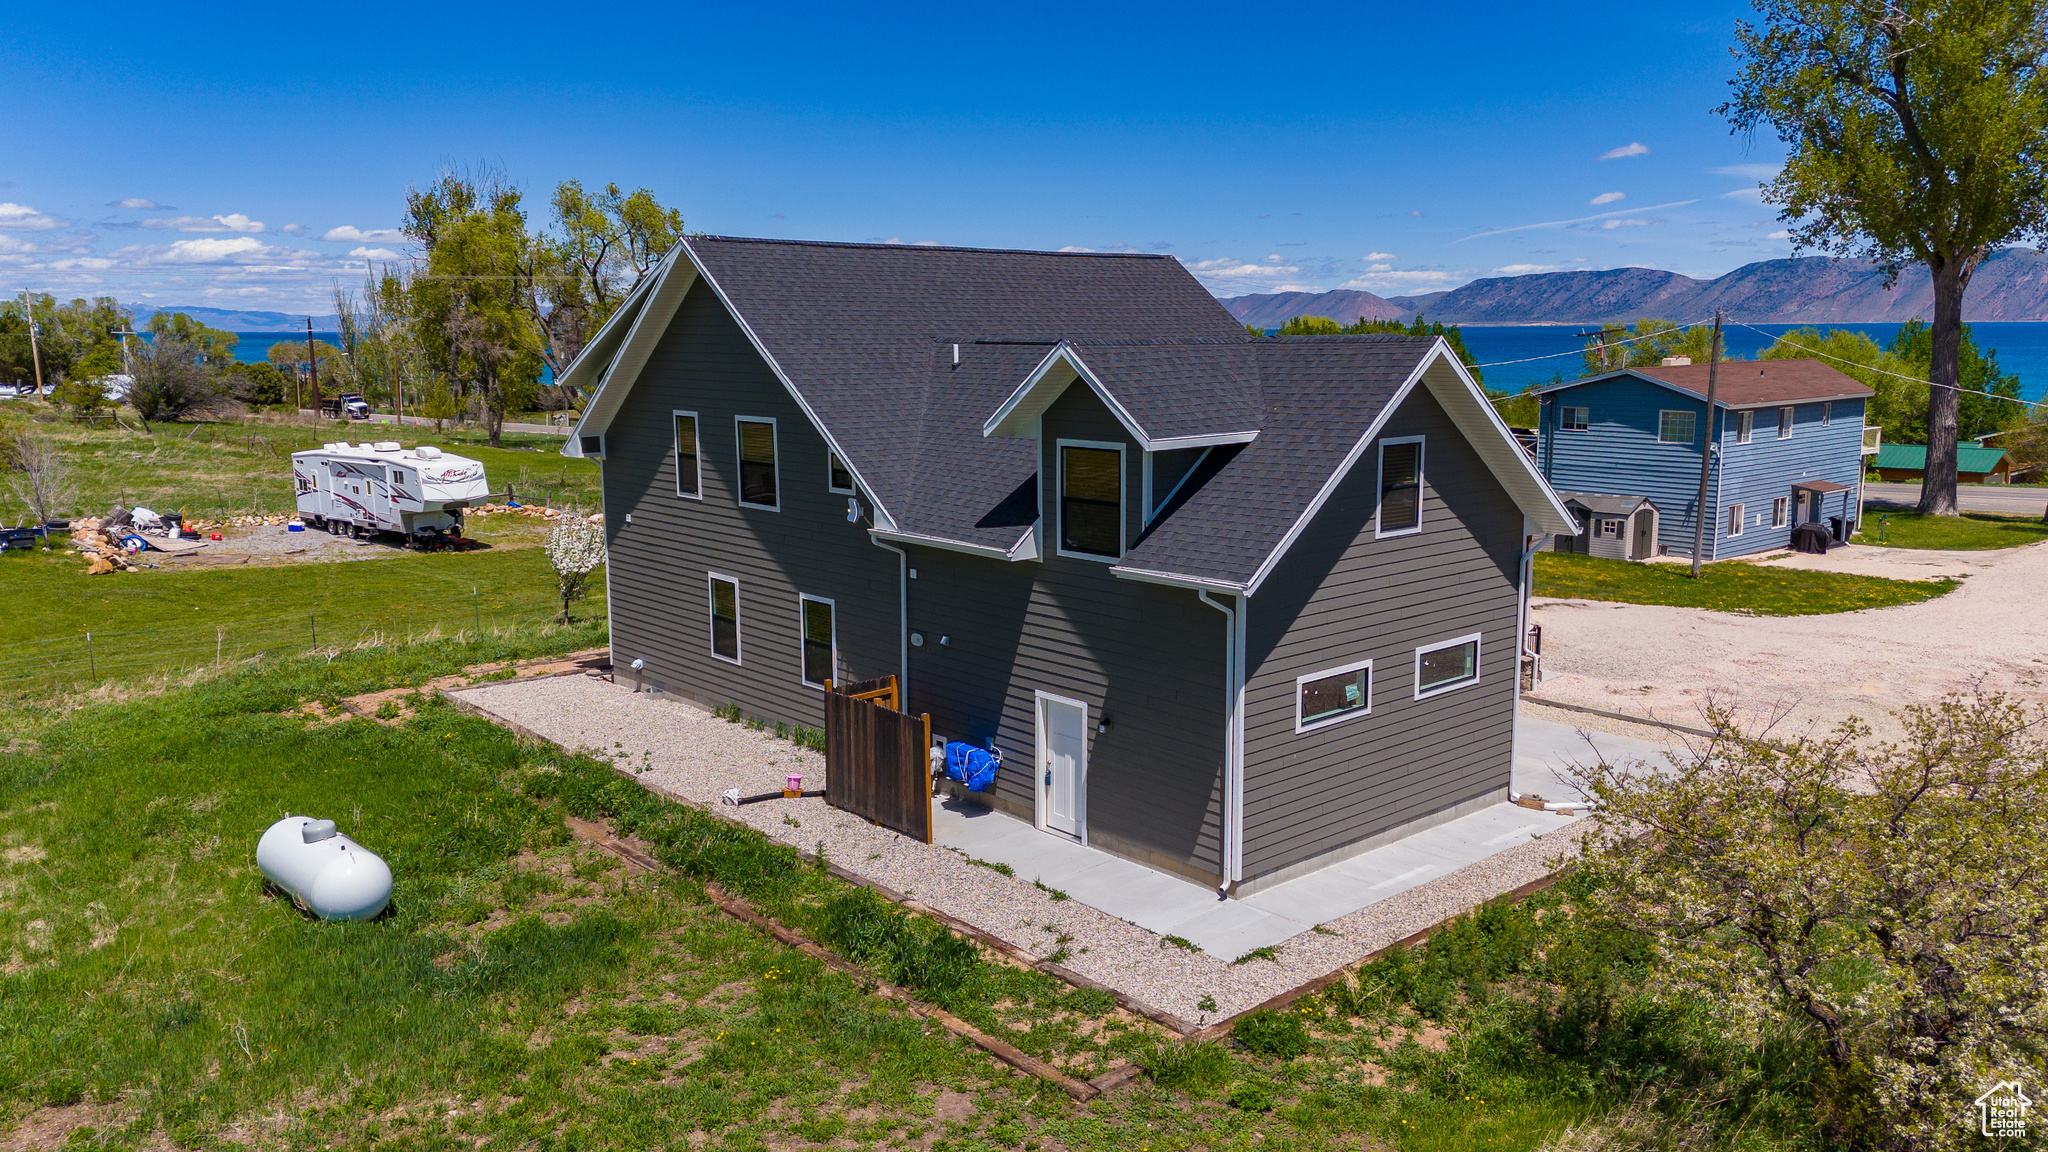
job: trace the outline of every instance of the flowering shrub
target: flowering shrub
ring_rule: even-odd
[[[570,608],[573,602],[584,596],[589,575],[607,560],[603,524],[583,518],[572,511],[555,519],[546,538],[545,552],[557,576],[562,605],[561,623],[571,622]]]

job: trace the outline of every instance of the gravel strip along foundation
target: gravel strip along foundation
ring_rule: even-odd
[[[1243,963],[1167,946],[1161,936],[1073,900],[1055,902],[1026,877],[1006,877],[941,846],[917,843],[811,798],[732,807],[716,803],[727,787],[753,793],[779,789],[788,773],[802,771],[807,789],[823,786],[824,757],[763,732],[716,718],[707,709],[672,696],[642,693],[584,675],[485,685],[449,692],[452,699],[520,732],[599,757],[663,793],[685,799],[799,849],[824,852],[832,862],[1044,959],[1066,947],[1065,967],[1197,1025],[1234,1015],[1552,871],[1550,860],[1577,852],[1564,836],[1532,841],[1299,935],[1277,947],[1278,960]],[[1212,995],[1217,1009],[1206,1013],[1197,1004]]]

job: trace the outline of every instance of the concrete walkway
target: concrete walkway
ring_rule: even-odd
[[[1423,885],[1499,853],[1567,827],[1582,819],[1501,803],[1238,900],[1221,900],[1213,889],[1037,830],[1021,820],[970,804],[948,801],[936,814],[935,842],[978,859],[1009,865],[1021,880],[1034,880],[1066,893],[1070,898],[1164,936],[1178,936],[1221,958],[1236,958],[1258,948],[1277,945],[1313,928]],[[1525,718],[1519,722],[1513,790],[1556,800],[1577,799],[1577,791],[1564,781],[1573,766],[1599,760],[1662,763],[1663,745],[1601,733],[1584,733],[1566,725]]]

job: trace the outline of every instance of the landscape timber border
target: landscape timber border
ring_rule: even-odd
[[[1522,701],[1545,707],[1588,714],[1630,723],[1661,728],[1690,735],[1711,738],[1716,735],[1711,731],[1647,717],[1642,717],[1541,697],[1526,692],[1521,694]]]

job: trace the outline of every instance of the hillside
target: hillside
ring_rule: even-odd
[[[230,332],[269,333],[303,332],[309,315],[302,313],[291,314],[267,311],[230,310],[203,306],[168,306],[134,305],[136,326],[145,326],[151,316],[160,311],[183,314],[206,326]],[[337,324],[337,317],[329,314],[310,316],[316,330],[332,332]]]
[[[1242,322],[1262,328],[1277,328],[1293,317],[1303,315],[1326,316],[1348,325],[1360,319],[1406,319],[1411,312],[1370,292],[1354,290],[1334,290],[1322,293],[1289,292],[1243,296],[1222,301],[1226,308]]]
[[[1627,268],[1478,279],[1454,290],[1378,300],[1404,318],[1421,309],[1431,320],[1469,324],[1632,322],[1647,315],[1686,322],[1708,317],[1719,307],[1733,320],[1754,323],[1814,323],[1895,322],[1932,316],[1932,289],[1924,267],[1908,267],[1888,290],[1882,272],[1867,262],[1810,257],[1751,263],[1709,281],[1649,268]],[[1976,322],[2048,320],[2048,254],[2016,247],[1993,254],[1977,271],[1965,299],[1965,320]],[[1221,301],[1235,315],[1264,327],[1276,327],[1295,314],[1337,315],[1319,310],[1319,302],[1335,297],[1371,294],[1344,292],[1313,294],[1299,292],[1235,297]]]

